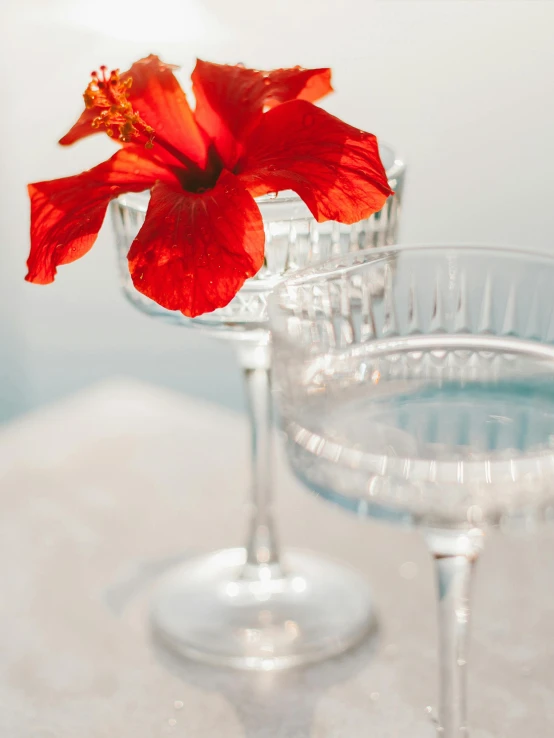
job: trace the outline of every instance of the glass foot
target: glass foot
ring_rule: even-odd
[[[236,547],[193,559],[164,578],[153,600],[151,618],[154,634],[166,646],[184,656],[209,663],[242,669],[267,671],[286,668],[319,661],[339,654],[354,646],[375,628],[376,623],[368,586],[363,578],[351,568],[320,555],[294,550],[285,552],[283,566],[284,573],[275,577],[267,566],[256,570],[256,577],[245,576],[246,549]]]

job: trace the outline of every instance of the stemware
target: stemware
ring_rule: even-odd
[[[248,541],[245,547],[227,549],[192,560],[167,577],[154,599],[151,618],[155,633],[169,646],[182,654],[211,663],[249,669],[275,669],[315,661],[341,652],[365,635],[374,623],[368,586],[358,574],[347,567],[316,554],[287,550],[281,558],[272,512],[271,465],[272,404],[270,392],[270,336],[267,313],[267,296],[284,275],[337,254],[394,243],[397,231],[405,166],[388,146],[381,146],[381,153],[391,188],[395,191],[380,212],[357,224],[317,223],[301,199],[290,191],[257,199],[263,217],[266,240],[266,262],[258,274],[247,282],[228,306],[194,319],[164,309],[138,292],[131,282],[126,257],[130,246],[145,218],[149,194],[125,195],[112,203],[123,291],[134,306],[153,317],[204,332],[233,342],[244,375],[252,433],[252,485]]]
[[[421,528],[435,564],[438,587],[440,691],[437,725],[442,738],[459,738],[466,734],[466,666],[472,575],[489,529],[523,523],[529,526],[553,511],[554,485],[554,259],[546,255],[480,246],[417,246],[368,250],[340,257],[296,275],[278,287],[269,301],[274,351],[274,379],[291,466],[300,480],[325,498],[360,514]],[[384,274],[384,291],[374,291],[376,274]]]

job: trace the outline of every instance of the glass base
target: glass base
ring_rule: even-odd
[[[212,664],[242,669],[267,671],[316,662],[340,654],[357,644],[377,626],[367,583],[359,574],[347,566],[316,554],[294,550],[285,552],[283,565],[284,573],[275,577],[269,567],[254,567],[251,575],[245,567],[246,553],[244,547],[219,551],[193,559],[166,577],[156,593],[151,612],[151,622],[155,637],[167,647],[186,657]]]

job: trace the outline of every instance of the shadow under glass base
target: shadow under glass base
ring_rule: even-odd
[[[368,586],[365,580],[351,568],[320,555],[297,550],[287,551],[284,558],[282,575],[275,577],[267,566],[259,569],[256,577],[245,577],[246,551],[242,547],[220,551],[193,559],[166,576],[155,594],[151,612],[151,622],[154,635],[166,647],[186,657],[215,665],[262,671],[287,668],[315,662],[335,656],[354,646],[376,628],[376,622]]]

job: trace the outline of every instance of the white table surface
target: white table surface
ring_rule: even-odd
[[[224,671],[173,660],[153,647],[147,628],[148,597],[158,575],[182,556],[242,542],[245,526],[243,503],[248,482],[246,418],[226,410],[146,385],[121,380],[102,384],[8,426],[0,432],[0,584],[0,737],[5,738],[280,738],[433,738],[424,706],[435,702],[435,616],[430,563],[418,535],[359,520],[318,500],[295,484],[281,459],[277,465],[278,515],[284,543],[325,551],[357,566],[371,582],[382,622],[378,638],[343,658],[301,670],[257,675]],[[470,673],[473,738],[540,738],[554,734],[554,532],[548,529],[535,538],[492,536],[478,571]]]

